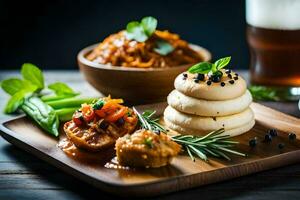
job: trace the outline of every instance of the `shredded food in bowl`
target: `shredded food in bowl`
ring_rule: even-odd
[[[150,38],[144,42],[138,42],[134,40],[127,40],[125,31],[120,31],[119,33],[113,34],[108,37],[101,43],[91,52],[86,56],[87,59],[93,62],[115,66],[135,67],[140,68],[161,68],[170,67],[188,64],[192,64],[197,63],[203,61],[203,57],[199,53],[192,49],[186,41],[180,39],[179,35],[171,33],[167,31],[162,31],[156,30]],[[172,52],[166,55],[161,55],[153,50],[156,48],[156,40],[162,40],[167,42],[172,45],[174,49]]]

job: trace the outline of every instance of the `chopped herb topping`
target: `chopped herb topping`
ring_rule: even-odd
[[[148,137],[150,138],[146,138],[144,141],[144,144],[149,148],[153,148],[152,138]]]
[[[93,105],[93,109],[96,110],[100,110],[103,106],[105,104],[104,100],[101,99],[99,100]]]

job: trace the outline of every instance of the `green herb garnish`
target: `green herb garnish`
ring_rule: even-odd
[[[61,121],[66,121],[71,119],[74,112],[76,110],[80,107],[82,103],[95,101],[95,98],[75,98],[79,93],[74,92],[70,87],[63,83],[58,82],[48,85],[48,89],[52,91],[51,95],[45,93],[46,89],[44,81],[44,77],[42,71],[34,65],[29,63],[23,64],[21,69],[22,79],[16,78],[11,78],[1,81],[1,88],[11,96],[5,107],[4,112],[8,114],[16,112],[19,110],[23,111],[26,115],[33,119],[42,129],[55,136],[58,136],[58,126],[59,124],[58,119]]]
[[[170,44],[167,42],[163,40],[160,40],[156,41],[156,43],[157,47],[153,50],[156,52],[161,55],[165,55],[164,56],[170,53],[174,50],[174,47]]]
[[[129,40],[134,40],[140,42],[144,42],[150,38],[155,31],[157,27],[157,21],[158,20],[153,17],[149,16],[148,17],[144,17],[141,21],[142,22],[135,21],[129,22],[126,27],[126,38]],[[174,48],[171,44],[166,41],[162,40],[158,40],[156,41],[155,42],[156,46],[154,49],[155,52],[159,54],[164,56],[170,53],[174,50]]]
[[[211,73],[214,74],[218,72],[221,69],[228,65],[231,59],[231,57],[225,57],[218,60],[214,63],[206,62],[201,62],[190,67],[188,71],[191,73],[207,74]]]
[[[95,110],[99,110],[104,106],[105,102],[103,99],[98,100],[95,104],[94,102],[93,109]]]
[[[1,86],[4,91],[11,95],[11,97],[5,107],[4,112],[8,114],[15,112],[23,103],[24,102],[24,98],[29,96],[35,92],[44,88],[44,78],[42,73],[40,69],[32,64],[28,63],[26,63],[22,65],[21,72],[23,79],[13,78],[3,80]]]
[[[141,115],[133,106],[133,111],[137,114],[139,121],[140,126],[145,129],[153,131],[158,130],[162,132],[167,132],[165,128],[161,125],[158,123],[159,119],[160,118],[153,118],[154,114],[155,116],[156,111],[148,110],[144,111]]]
[[[175,142],[181,145],[194,162],[196,156],[205,161],[208,161],[208,156],[212,156],[226,159],[231,160],[227,153],[229,153],[241,156],[247,156],[246,154],[236,151],[232,149],[238,142],[229,139],[229,135],[221,135],[224,131],[224,129],[219,129],[221,130],[214,131],[202,137],[190,135],[180,135],[172,136],[171,139]],[[137,114],[141,128],[148,130],[154,131],[155,130],[159,130],[163,132],[167,132],[165,128],[158,123],[158,119],[152,119],[156,111],[145,111],[142,115],[133,107],[134,112]]]
[[[268,87],[262,86],[251,86],[248,88],[252,96],[255,100],[260,100],[275,101],[279,101],[280,99],[279,95],[277,94],[277,90]]]
[[[246,154],[242,153],[239,152],[232,149],[238,142],[231,140],[229,140],[230,136],[228,135],[222,135],[220,134],[224,133],[224,129],[220,129],[216,131],[214,131],[202,137],[190,135],[180,135],[174,136],[173,135],[172,140],[182,145],[184,148],[188,153],[193,161],[195,160],[194,155],[205,161],[209,160],[208,159],[207,156],[212,156],[217,157],[224,158],[228,160],[231,160],[229,156],[225,153],[229,153],[241,156],[247,156]]]
[[[54,91],[57,96],[75,96],[80,94],[76,92],[67,85],[64,83],[60,82],[56,82],[51,84],[50,85],[49,83],[48,88]]]
[[[41,70],[36,66],[30,63],[26,63],[24,64],[23,64],[21,69],[21,73],[24,79],[30,82],[34,85],[38,87],[38,89],[43,89],[44,87],[44,77]]]
[[[52,133],[53,135],[57,137],[59,135],[58,130],[59,122],[58,117],[54,109],[48,105],[43,102],[40,98],[36,97],[32,96],[34,97],[25,98],[24,102],[21,106],[22,110],[36,122],[36,123],[40,125],[40,127],[47,131],[48,133]]]
[[[157,19],[153,17],[149,16],[148,17],[144,17],[141,21],[141,23],[140,23],[143,28],[144,31],[147,36],[149,37],[155,32],[157,25]]]
[[[144,144],[149,148],[153,148],[152,138],[147,138],[144,140]]]
[[[126,27],[126,35],[127,39],[131,40],[135,40],[139,42],[144,42],[155,32],[157,25],[157,19],[154,18],[154,17],[148,16],[150,17],[145,17],[140,21],[142,22],[135,21],[129,22]]]

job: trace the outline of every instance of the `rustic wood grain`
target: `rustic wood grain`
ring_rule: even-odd
[[[13,146],[0,137],[0,162],[10,163],[10,165],[0,165],[0,178],[2,181],[0,186],[4,188],[9,185],[10,189],[0,189],[0,199],[89,199],[97,197],[101,197],[101,199],[115,199],[113,196],[80,181],[66,174],[20,149]],[[245,200],[256,199],[260,200],[271,199],[299,199],[300,193],[299,187],[300,183],[300,163],[267,171],[223,182],[170,194],[154,198],[157,199],[171,199],[175,200],[190,199],[226,199]],[[77,71],[45,71],[46,82],[64,81],[85,95],[100,95],[83,80],[82,75]],[[295,102],[261,102],[280,111],[300,117],[300,113]],[[9,77],[14,77],[18,76],[18,72],[14,71],[0,71],[0,80]],[[8,98],[9,97],[0,90],[0,108],[3,108]],[[44,188],[37,189],[34,185],[28,184],[29,180],[36,181],[39,185],[43,185]],[[0,112],[0,120],[8,119],[13,117],[4,114]],[[16,188],[10,181],[12,175],[17,183],[18,182],[20,187]],[[237,72],[247,79],[248,75],[245,71]],[[22,170],[37,176],[29,176],[22,174]],[[59,176],[51,176],[54,170]],[[55,185],[57,189],[47,189]],[[1,171],[5,172],[7,176],[2,175]]]
[[[232,161],[225,161],[221,159],[210,159],[209,164],[198,159],[193,163],[187,155],[182,155],[175,158],[171,165],[163,168],[155,169],[150,169],[118,170],[105,168],[104,165],[114,157],[113,153],[108,157],[105,152],[97,157],[97,164],[94,162],[82,162],[69,157],[57,147],[58,140],[47,134],[25,117],[20,117],[3,124],[2,131],[2,136],[11,143],[29,152],[78,178],[106,191],[113,192],[118,189],[120,195],[143,196],[149,196],[167,193],[226,180],[269,169],[298,162],[300,161],[300,141],[298,140],[292,142],[288,140],[288,132],[294,131],[300,138],[300,120],[282,113],[258,104],[254,103],[251,106],[254,111],[256,120],[256,124],[254,128],[248,132],[234,139],[240,142],[237,149],[250,155],[246,158],[234,156]],[[265,134],[271,128],[276,128],[278,131],[278,136],[273,139],[272,143],[266,143],[262,142]],[[137,109],[149,109],[155,107],[159,115],[163,113],[166,103],[147,106],[137,107]],[[258,137],[259,144],[254,148],[249,147],[248,142],[253,137]],[[279,150],[277,145],[284,142],[285,146],[284,150]],[[61,135],[63,138],[63,131]]]

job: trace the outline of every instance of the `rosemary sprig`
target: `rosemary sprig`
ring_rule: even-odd
[[[171,139],[175,142],[181,145],[194,162],[196,156],[205,161],[208,161],[208,156],[223,158],[227,160],[232,160],[227,154],[228,153],[245,157],[248,155],[231,149],[238,143],[237,141],[229,140],[230,135],[220,135],[225,132],[223,128],[218,130],[213,131],[202,137],[190,135],[180,135],[172,136]],[[153,131],[158,130],[163,132],[167,132],[165,128],[158,123],[159,119],[153,118],[156,112],[157,111],[153,111],[147,110],[141,114],[133,107],[134,112],[137,114],[141,128]]]
[[[158,123],[159,119],[160,118],[153,118],[154,114],[155,116],[156,111],[148,110],[144,111],[141,115],[133,106],[133,111],[137,114],[140,124],[141,127],[145,129],[155,131],[157,130],[163,132],[167,132],[165,128],[161,125]]]
[[[172,140],[180,144],[185,147],[185,148],[189,154],[193,154],[199,157],[203,160],[208,161],[207,156],[221,157],[227,159],[227,160],[231,160],[229,156],[225,153],[229,153],[241,156],[247,156],[246,154],[233,150],[234,145],[238,143],[238,142],[230,140],[227,139],[231,136],[227,135],[223,136],[220,134],[224,133],[224,129],[223,128],[216,131],[212,131],[212,132],[202,137],[197,136],[185,135],[177,135],[172,137]],[[191,158],[194,160],[193,156]]]

